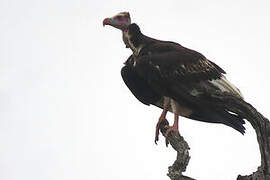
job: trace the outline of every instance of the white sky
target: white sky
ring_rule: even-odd
[[[159,108],[145,106],[135,99],[123,83],[120,73],[122,64],[132,52],[124,47],[120,31],[109,27],[102,28],[102,20],[122,11],[129,11],[133,22],[138,23],[145,34],[159,39],[175,41],[187,47],[197,50],[226,70],[229,78],[241,90],[247,101],[251,103],[266,117],[270,117],[269,53],[270,29],[269,23],[270,13],[270,1],[256,0],[197,1],[193,0],[185,1],[132,1],[116,0],[112,1],[72,0],[50,0],[46,1],[36,0],[0,0],[0,7],[0,165],[0,180],[102,180],[106,179],[129,180],[148,179],[167,180],[167,167],[173,163],[176,155],[170,146],[166,149],[163,136],[157,147],[154,143],[155,125],[161,112]],[[238,174],[249,174],[257,169],[260,163],[259,151],[254,131],[250,125],[246,124],[247,132],[244,136],[232,129],[221,125],[203,123],[181,118],[179,125],[181,133],[189,143],[191,159],[186,174],[202,180],[218,179],[223,180],[236,179]]]

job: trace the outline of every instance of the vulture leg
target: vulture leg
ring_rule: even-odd
[[[169,126],[165,134],[166,144],[167,147],[169,143],[168,140],[168,134],[173,131],[177,132],[178,133],[179,133],[178,126],[179,114],[178,113],[174,113],[174,121],[173,126]]]
[[[160,124],[163,122],[167,124],[165,125],[169,125],[169,123],[166,119],[166,115],[168,111],[170,104],[170,100],[168,98],[164,98],[164,101],[163,110],[159,119],[156,125],[155,140],[155,144],[157,144],[157,141],[159,140],[159,136]]]
[[[179,135],[178,125],[179,117],[181,109],[179,105],[175,100],[171,99],[170,98],[170,103],[172,110],[174,114],[174,121],[173,126],[168,126],[168,130],[167,128],[165,135],[164,135],[165,137],[166,145],[167,147],[169,143],[168,140],[168,136],[170,132],[174,132],[173,131],[178,133]]]

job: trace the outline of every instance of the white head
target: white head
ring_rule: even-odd
[[[123,31],[125,31],[127,28],[131,23],[130,15],[129,12],[121,12],[116,15],[110,18],[105,18],[103,21],[103,26],[108,25],[112,26]]]

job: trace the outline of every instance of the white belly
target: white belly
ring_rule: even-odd
[[[156,105],[157,106],[161,108],[162,108],[166,105],[163,104],[169,103],[169,106],[168,111],[170,111],[170,112],[178,114],[184,117],[188,117],[192,114],[192,110],[185,106],[168,97],[164,97],[161,101],[157,102]]]

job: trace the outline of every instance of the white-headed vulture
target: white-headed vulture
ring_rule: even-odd
[[[145,105],[154,105],[163,109],[156,126],[156,131],[155,142],[158,142],[159,127],[160,123],[166,121],[166,115],[168,111],[174,113],[174,122],[172,126],[169,126],[165,135],[167,144],[168,133],[172,131],[178,132],[178,119],[180,115],[190,119],[212,123],[221,123],[231,127],[243,134],[246,131],[243,125],[245,122],[241,116],[231,112],[224,108],[217,107],[214,100],[208,98],[213,98],[210,93],[216,92],[229,94],[243,100],[242,95],[238,89],[226,79],[224,70],[200,53],[182,46],[174,42],[157,40],[144,35],[137,24],[131,22],[130,16],[128,12],[122,12],[110,18],[105,18],[102,25],[109,25],[121,30],[123,35],[123,40],[127,48],[131,49],[133,53],[126,61],[124,66],[121,71],[122,78],[127,86],[136,98]]]

